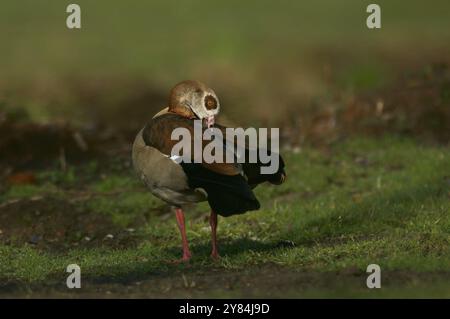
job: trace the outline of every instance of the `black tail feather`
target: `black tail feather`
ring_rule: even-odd
[[[250,185],[255,186],[259,184],[264,182],[268,182],[276,185],[281,184],[286,176],[285,169],[284,171],[285,164],[283,159],[280,154],[276,153],[275,156],[278,156],[279,166],[277,172],[270,174],[261,174],[261,168],[269,164],[263,164],[260,160],[258,155],[257,163],[253,163],[247,162],[242,164],[242,167]],[[272,152],[265,150],[268,156],[273,156]],[[246,158],[249,159],[248,151],[246,149]]]
[[[191,188],[202,188],[208,193],[208,202],[213,210],[220,215],[225,217],[237,214],[241,214],[251,210],[256,210],[260,208],[260,204],[244,177],[240,175],[222,175],[207,169],[200,164],[196,163],[180,163],[188,178],[188,183]]]

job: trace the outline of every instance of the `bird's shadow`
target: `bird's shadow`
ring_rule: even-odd
[[[210,257],[211,246],[207,243],[194,245],[191,248],[193,256],[190,262],[186,263],[176,263],[172,262],[181,258],[181,247],[169,247],[165,256],[168,260],[163,260],[152,265],[140,265],[131,271],[127,271],[126,275],[118,276],[107,276],[87,275],[87,280],[91,282],[101,283],[118,284],[125,284],[137,281],[146,280],[153,278],[163,278],[176,276],[178,274],[193,274],[201,272],[212,267],[225,268],[222,263],[213,261]],[[251,251],[256,252],[265,252],[283,248],[278,241],[270,242],[262,242],[246,238],[231,240],[223,240],[223,242],[219,242],[219,252],[223,259],[231,257]],[[117,272],[117,265],[110,273]]]
[[[218,240],[219,250],[220,255],[224,257],[232,257],[249,251],[258,252],[265,252],[281,248],[283,248],[283,244],[279,241],[267,242],[263,242],[255,240],[248,238],[238,238],[240,239],[226,240]],[[211,245],[207,243],[193,245],[191,248],[194,258],[198,256],[209,256],[211,249]],[[175,247],[171,247],[168,251],[171,255],[179,256],[182,248]]]

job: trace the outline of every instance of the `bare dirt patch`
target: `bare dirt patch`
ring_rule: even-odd
[[[109,216],[88,211],[82,205],[78,205],[59,199],[39,197],[35,198],[20,200],[8,203],[1,208],[0,219],[1,230],[0,241],[7,244],[18,245],[32,245],[39,249],[43,249],[55,252],[76,246],[96,247],[100,246],[129,247],[135,245],[135,239],[133,235],[114,224]],[[112,235],[115,240],[110,240]]]

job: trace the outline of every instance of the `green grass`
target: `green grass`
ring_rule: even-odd
[[[217,264],[209,260],[209,226],[202,217],[208,210],[204,204],[187,212],[189,237],[194,254],[190,269],[207,272],[212,269],[240,270],[272,264],[299,272],[332,272],[355,268],[362,272],[371,263],[379,264],[383,271],[422,273],[448,273],[450,262],[450,189],[448,175],[450,168],[450,149],[420,145],[410,140],[392,137],[385,137],[378,139],[353,139],[333,147],[327,152],[305,148],[299,154],[285,151],[288,179],[281,187],[261,186],[255,191],[262,204],[262,210],[228,218],[219,218],[219,233],[222,258]],[[167,261],[180,256],[180,240],[173,218],[166,219],[154,213],[163,203],[144,192],[130,172],[114,175],[108,182],[99,180],[85,187],[101,194],[83,203],[94,213],[109,214],[117,225],[125,228],[138,214],[147,214],[146,223],[139,225],[136,230],[139,245],[121,249],[101,246],[95,247],[74,247],[63,253],[37,249],[26,244],[22,246],[0,245],[0,277],[4,280],[32,284],[37,284],[65,278],[64,268],[71,263],[78,263],[82,268],[84,278],[95,281],[104,278],[119,280],[126,278],[143,278],[160,273],[175,273],[186,270],[185,265],[173,266]],[[8,193],[10,198],[36,194],[24,186],[21,192],[16,188]],[[277,245],[282,240],[290,240],[296,243],[295,248],[282,248]],[[355,294],[364,297],[365,293],[340,283]],[[333,285],[320,291],[329,293],[338,287]],[[394,285],[387,296],[403,289]],[[105,195],[114,190],[119,190],[118,196]],[[315,296],[313,289],[305,295]]]

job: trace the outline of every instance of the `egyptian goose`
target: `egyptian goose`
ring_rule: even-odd
[[[276,173],[268,175],[261,175],[259,168],[262,163],[211,163],[201,162],[185,163],[173,160],[170,155],[172,148],[178,141],[171,140],[171,133],[175,128],[184,127],[192,132],[194,127],[194,120],[203,120],[203,129],[214,127],[225,131],[225,127],[214,123],[214,118],[219,113],[220,107],[218,98],[214,91],[201,82],[188,80],[177,84],[170,92],[168,107],[156,114],[137,135],[133,145],[132,156],[134,168],[141,179],[150,190],[152,194],[168,203],[174,207],[177,223],[181,234],[183,251],[182,261],[188,261],[191,257],[186,233],[184,212],[182,208],[185,204],[201,202],[207,200],[211,208],[210,223],[212,234],[212,251],[211,256],[215,258],[219,257],[216,238],[217,214],[225,217],[259,209],[260,205],[252,190],[256,185],[267,181],[273,184],[280,184],[285,180],[284,163],[280,155],[279,160],[279,168]]]

